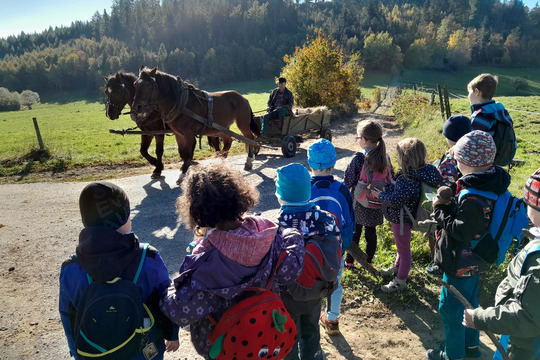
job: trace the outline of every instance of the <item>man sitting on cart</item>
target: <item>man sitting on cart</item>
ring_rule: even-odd
[[[273,119],[279,118],[280,124],[280,130],[283,123],[283,118],[288,115],[292,114],[292,108],[294,100],[292,92],[286,87],[286,79],[281,76],[278,80],[278,88],[274,89],[271,94],[268,101],[266,111],[268,112],[262,118],[262,133],[266,135],[268,131],[268,120]]]

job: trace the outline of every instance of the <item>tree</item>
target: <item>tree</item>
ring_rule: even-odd
[[[447,50],[448,62],[451,67],[455,69],[463,68],[467,64],[471,61],[471,43],[469,38],[465,35],[465,31],[462,29],[453,32],[449,37]]]
[[[10,92],[7,88],[3,87],[0,87],[0,111],[10,111],[19,110],[20,108],[20,95],[16,92]]]
[[[363,77],[363,68],[360,63],[358,54],[351,56],[348,62],[344,63],[344,55],[334,41],[330,40],[322,31],[317,30],[315,39],[308,38],[302,48],[297,47],[293,55],[285,55],[284,60],[287,64],[283,69],[283,76],[287,78],[288,84],[295,96],[296,102],[301,106],[305,107],[326,105],[331,108],[336,107],[341,103],[352,102],[358,98],[360,94],[359,87]]]
[[[366,66],[367,67],[387,71],[391,70],[393,66],[400,66],[402,62],[402,56],[400,47],[394,44],[393,43],[393,39],[388,32],[374,34],[373,33],[364,39],[364,48],[362,53]]]
[[[27,106],[29,110],[30,108],[31,110],[31,106],[35,104],[40,102],[40,98],[38,93],[30,90],[23,90],[20,95],[20,102],[23,106]]]

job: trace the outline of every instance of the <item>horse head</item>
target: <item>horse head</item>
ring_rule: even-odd
[[[106,109],[106,116],[112,120],[118,119],[122,111],[126,104],[131,104],[134,96],[133,86],[132,84],[135,78],[135,74],[125,74],[117,73],[113,76],[105,77],[106,84],[104,90],[105,95],[107,96]]]
[[[143,66],[140,70],[138,79],[134,83],[135,93],[131,107],[137,118],[145,118],[153,111],[157,105],[159,94],[158,84],[156,78],[157,68],[149,69]]]

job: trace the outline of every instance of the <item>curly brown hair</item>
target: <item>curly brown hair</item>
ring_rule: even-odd
[[[233,221],[241,218],[244,213],[258,203],[259,193],[256,188],[245,179],[239,171],[228,167],[223,164],[211,164],[191,167],[182,184],[182,193],[175,202],[177,210],[186,227],[192,230],[198,228],[214,228],[217,224],[227,221]]]

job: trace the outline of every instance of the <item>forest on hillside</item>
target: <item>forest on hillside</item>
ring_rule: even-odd
[[[291,54],[319,29],[337,41],[346,56],[359,53],[364,67],[386,71],[397,71],[403,68],[454,70],[469,65],[540,66],[540,7],[526,8],[520,0],[505,1],[493,0],[346,0],[320,1],[274,0],[113,0],[111,11],[96,12],[90,21],[72,23],[69,27],[52,28],[37,34],[21,34],[0,40],[0,85],[12,91],[31,90],[41,92],[77,90],[94,90],[103,85],[103,76],[122,70],[136,72],[141,65],[150,66],[177,75],[196,84],[205,85],[234,81],[258,80],[278,76],[284,64],[283,55]]]

